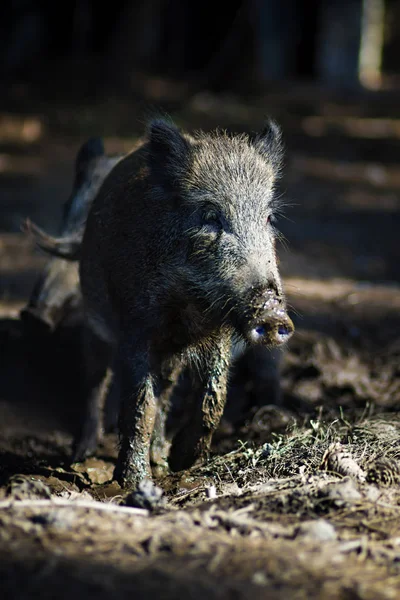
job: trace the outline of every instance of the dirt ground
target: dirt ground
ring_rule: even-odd
[[[400,366],[400,174],[400,103],[396,93],[338,94],[305,87],[281,88],[252,99],[198,93],[181,101],[182,90],[149,79],[145,99],[105,100],[71,105],[42,97],[34,91],[16,87],[4,101],[0,116],[0,584],[1,598],[101,598],[232,599],[396,599],[400,597]],[[283,357],[282,376],[283,399],[279,406],[262,397],[250,372],[239,363],[234,370],[225,416],[215,438],[209,462],[171,475],[131,497],[112,482],[118,436],[109,433],[95,457],[70,465],[71,440],[81,414],[76,388],[79,375],[78,349],[73,327],[67,335],[45,339],[28,336],[18,316],[46,259],[18,229],[26,216],[55,233],[72,183],[73,160],[80,144],[90,135],[103,135],[107,152],[128,151],[141,131],[150,105],[169,111],[184,128],[221,126],[238,131],[256,131],[267,114],[281,122],[288,153],[280,192],[286,208],[277,225],[288,241],[279,247],[281,269],[296,331]]]

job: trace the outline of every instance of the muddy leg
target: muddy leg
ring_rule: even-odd
[[[103,434],[103,415],[104,403],[111,377],[111,373],[108,367],[110,362],[111,352],[110,346],[96,336],[86,327],[83,334],[84,368],[85,368],[84,379],[84,383],[85,413],[81,429],[74,442],[73,453],[73,461],[81,460],[95,452],[97,445]]]
[[[224,408],[226,397],[226,391],[231,342],[229,337],[223,337],[204,363],[200,374],[201,384],[198,395],[194,402],[188,424],[177,433],[172,443],[169,462],[171,469],[175,471],[188,468],[195,462],[206,458],[210,448],[212,436],[220,421]]]
[[[157,410],[152,438],[151,442],[150,457],[153,475],[160,477],[168,471],[168,455],[171,441],[166,438],[166,423],[170,406],[170,399],[182,369],[182,363],[180,359],[170,359],[162,368],[157,387]]]
[[[120,344],[114,376],[120,380],[116,383],[121,393],[121,405],[119,417],[120,449],[114,474],[114,478],[119,482],[122,487],[134,488],[145,478],[151,478],[150,457],[150,443],[155,421],[157,407],[153,387],[152,377],[149,369],[147,352],[144,348],[142,352],[138,346],[130,340]]]

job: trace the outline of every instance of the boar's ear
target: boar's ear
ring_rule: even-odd
[[[152,121],[149,125],[148,129],[149,149],[149,164],[152,175],[156,178],[157,182],[165,187],[174,188],[179,181],[180,175],[183,175],[188,164],[190,152],[190,143],[185,138],[177,127],[172,123],[157,119]]]
[[[90,162],[94,159],[104,155],[105,153],[104,145],[102,139],[98,137],[91,137],[81,147],[77,155],[75,163],[75,172],[76,178],[75,183],[78,188],[82,184],[86,176],[87,170]]]
[[[77,171],[85,169],[90,161],[94,159],[104,155],[105,151],[103,141],[99,136],[90,138],[81,146],[76,158],[75,165]]]
[[[274,169],[278,172],[280,171],[282,164],[284,151],[283,147],[281,131],[280,128],[276,122],[272,120],[268,120],[263,130],[255,137],[254,144],[257,149],[264,158],[273,165]]]

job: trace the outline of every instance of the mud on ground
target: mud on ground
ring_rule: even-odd
[[[281,406],[261,398],[244,366],[234,369],[228,404],[208,462],[183,473],[175,473],[131,498],[111,482],[116,456],[116,434],[108,434],[96,457],[69,465],[72,436],[81,412],[76,394],[77,348],[72,329],[69,339],[41,341],[26,337],[18,315],[45,260],[19,232],[20,219],[28,215],[42,226],[55,231],[71,183],[74,154],[86,135],[104,134],[107,152],[128,150],[141,126],[132,116],[132,107],[100,106],[70,112],[62,106],[57,111],[39,103],[23,114],[0,114],[0,350],[0,579],[3,598],[126,598],[186,598],[397,599],[400,595],[400,365],[400,275],[398,266],[399,196],[398,162],[400,158],[398,101],[384,97],[335,98],[314,90],[291,89],[248,102],[199,94],[173,110],[184,127],[221,125],[238,130],[256,130],[264,115],[270,113],[282,123],[288,150],[285,177],[282,184],[288,220],[281,219],[278,224],[288,240],[288,249],[280,246],[281,267],[297,330],[283,359]],[[123,130],[126,137],[113,137]]]

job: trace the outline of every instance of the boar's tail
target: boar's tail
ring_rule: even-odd
[[[36,243],[43,250],[52,255],[71,261],[79,261],[82,242],[82,231],[63,237],[57,238],[49,235],[28,219],[23,222],[21,229],[25,233],[33,235]]]

